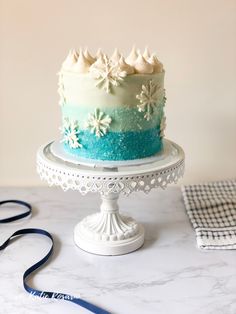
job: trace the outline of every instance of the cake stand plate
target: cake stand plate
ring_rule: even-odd
[[[184,153],[181,147],[174,143],[168,140],[163,140],[163,148],[161,152],[152,157],[129,161],[98,161],[82,159],[64,152],[62,144],[58,141],[54,141],[39,148],[37,155],[37,170],[42,180],[46,180],[50,186],[54,185],[59,186],[65,191],[69,189],[76,190],[84,195],[89,192],[99,192],[102,198],[101,211],[86,217],[80,222],[76,226],[74,230],[74,239],[76,244],[82,249],[91,253],[103,255],[119,255],[129,253],[141,247],[144,241],[144,230],[142,226],[132,218],[119,214],[118,199],[120,194],[129,195],[133,192],[142,191],[147,193],[153,189],[160,187],[164,189],[170,183],[177,182],[184,172]]]
[[[151,163],[165,159],[166,163],[168,158],[173,158],[170,156],[173,148],[169,145],[168,144],[164,145],[161,153],[158,153],[150,157],[142,158],[142,159],[115,161],[97,160],[85,158],[82,158],[76,155],[74,155],[65,151],[63,146],[65,145],[59,141],[55,141],[51,143],[51,145],[50,149],[53,155],[65,161],[71,162],[75,164],[83,165],[95,168],[96,167],[108,168],[112,168],[132,166],[137,166]]]

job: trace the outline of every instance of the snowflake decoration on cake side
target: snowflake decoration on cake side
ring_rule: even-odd
[[[90,113],[87,121],[85,127],[91,130],[91,133],[94,133],[97,137],[101,137],[105,135],[110,127],[110,124],[112,121],[111,117],[110,117],[98,109],[95,109],[94,113],[92,114]]]
[[[165,90],[164,88],[163,93],[163,106],[165,106],[167,100]]]
[[[65,104],[66,98],[65,100],[64,87],[63,79],[63,75],[61,72],[57,75],[59,75],[58,86],[58,92],[60,97],[59,104],[61,106],[63,106]]]
[[[127,74],[126,71],[122,71],[118,63],[114,63],[110,60],[109,60],[107,56],[104,55],[101,62],[97,65],[96,62],[90,67],[90,71],[94,78],[98,81],[96,85],[96,87],[100,87],[104,89],[107,93],[111,93],[112,86],[119,86],[121,81],[125,78]]]
[[[146,84],[148,85],[142,85],[142,90],[140,94],[135,97],[141,102],[137,105],[139,113],[140,112],[145,112],[144,118],[148,121],[151,119],[155,109],[156,108],[161,104],[160,99],[163,99],[164,95],[164,89],[160,87],[151,80]]]
[[[63,122],[63,125],[61,129],[60,127],[61,132],[63,135],[63,137],[62,142],[63,142],[69,145],[69,147],[74,149],[83,147],[82,146],[82,145],[79,141],[78,135],[79,133],[78,126],[78,122],[75,120],[70,121],[69,118],[65,118]]]
[[[160,133],[159,134],[160,138],[163,138],[165,134],[164,133],[164,132],[166,128],[166,118],[163,114],[162,120],[161,118],[160,129]]]

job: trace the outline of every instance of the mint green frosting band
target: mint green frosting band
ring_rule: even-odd
[[[163,115],[164,100],[155,110],[159,112],[152,115],[154,116],[148,121],[144,118],[144,112],[139,112],[137,108],[124,106],[123,108],[119,107],[107,108],[103,111],[106,115],[110,116],[112,120],[109,130],[114,132],[133,131],[140,131],[150,129],[159,126]],[[95,113],[91,110],[91,106],[77,106],[65,104],[62,109],[63,118],[68,118],[72,120],[77,120],[79,129],[86,129],[85,125],[89,115]]]

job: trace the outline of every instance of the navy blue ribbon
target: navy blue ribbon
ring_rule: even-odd
[[[26,291],[32,295],[45,298],[58,299],[67,301],[72,302],[88,310],[93,313],[98,314],[111,314],[111,313],[80,298],[75,297],[67,294],[54,292],[42,291],[33,288],[29,286],[26,282],[29,275],[46,263],[49,258],[53,252],[54,242],[53,238],[51,234],[45,230],[36,228],[27,228],[25,229],[20,229],[15,232],[0,246],[0,250],[4,250],[10,243],[11,239],[15,237],[27,234],[39,234],[48,237],[51,241],[51,246],[47,254],[39,261],[26,270],[23,275],[23,285]],[[0,202],[0,206],[7,203],[13,203],[17,204],[22,205],[28,209],[28,211],[22,214],[17,215],[12,217],[0,220],[0,223],[4,223],[9,222],[23,218],[29,215],[32,210],[31,205],[25,202],[18,200],[8,200]]]
[[[11,200],[0,201],[0,206],[5,204],[8,203],[12,203],[23,206],[23,207],[27,208],[27,211],[23,213],[3,219],[0,219],[0,223],[7,223],[12,222],[16,220],[21,219],[30,215],[32,211],[32,208],[30,204],[20,200],[13,200],[15,199]]]

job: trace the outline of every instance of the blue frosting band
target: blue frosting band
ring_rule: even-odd
[[[78,135],[79,141],[83,147],[74,149],[70,148],[68,144],[65,144],[65,150],[71,154],[84,158],[102,160],[129,160],[142,158],[151,156],[161,150],[162,146],[162,141],[159,135],[160,131],[159,128],[154,128],[143,131],[136,131],[134,132],[130,131],[126,132],[109,132],[103,137],[96,137],[94,134],[87,130],[81,130]]]

